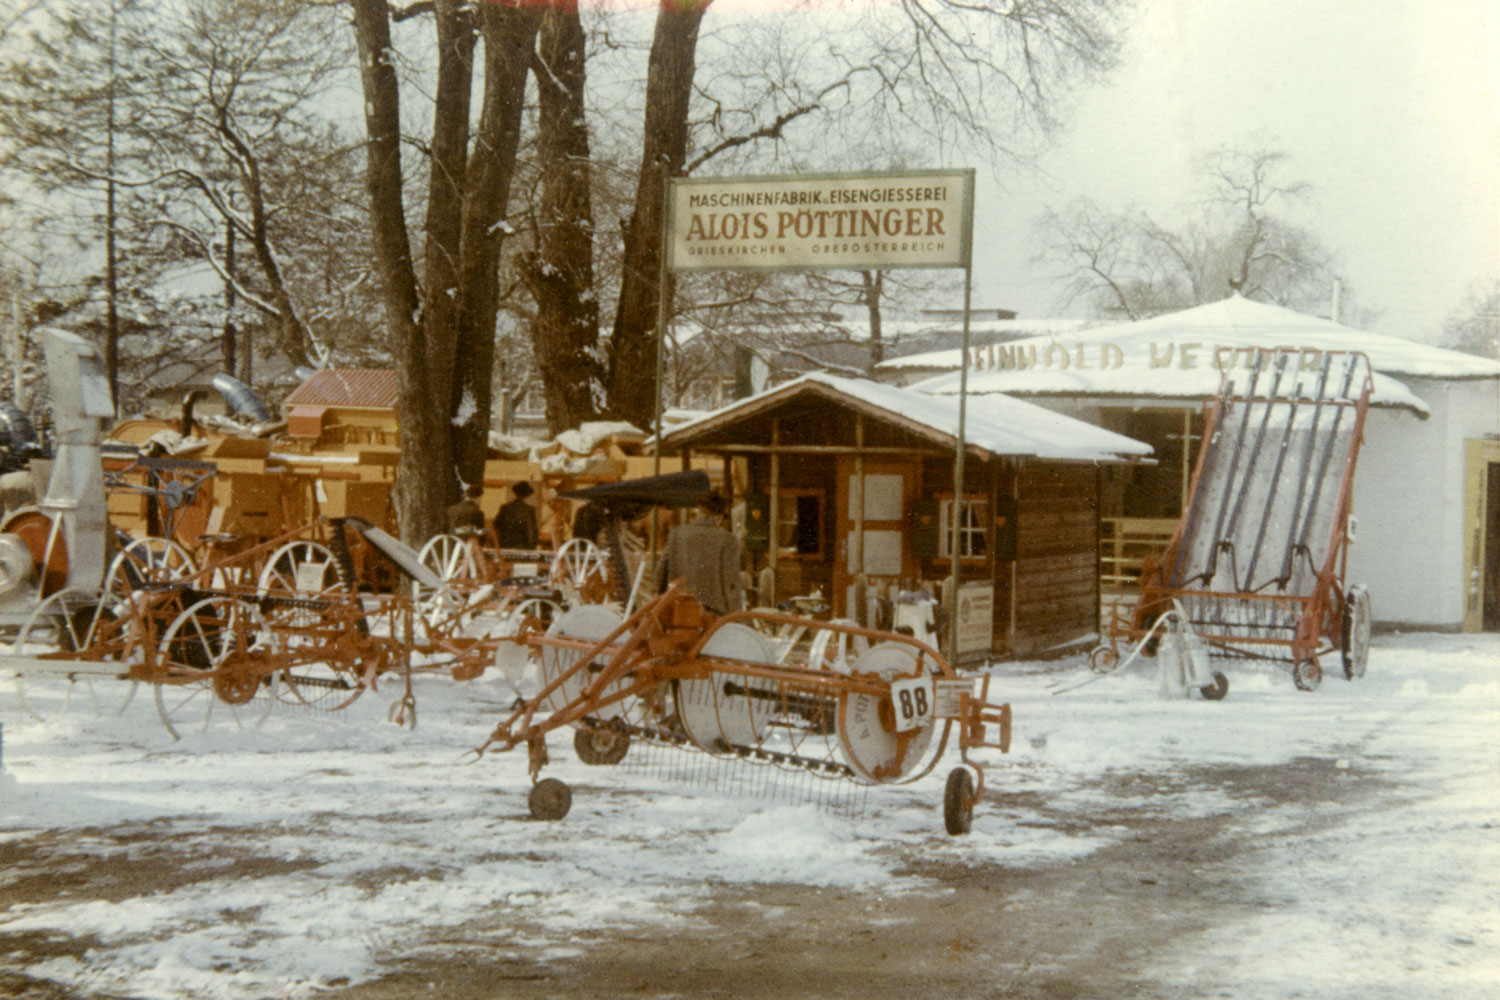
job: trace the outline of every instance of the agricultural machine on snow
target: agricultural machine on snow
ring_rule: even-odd
[[[535,818],[560,819],[570,810],[572,791],[562,780],[538,777],[548,762],[547,736],[557,729],[572,730],[575,753],[585,765],[618,765],[631,753],[666,751],[706,756],[747,772],[754,768],[807,784],[853,783],[860,786],[915,782],[938,766],[951,739],[956,741],[963,762],[948,775],[944,799],[945,826],[950,834],[966,833],[983,787],[983,768],[969,753],[982,747],[1009,750],[1010,708],[988,701],[989,676],[960,676],[934,649],[908,636],[760,609],[712,617],[677,583],[647,600],[636,587],[624,605],[581,604],[561,613],[546,627],[535,621],[519,631],[497,655],[503,669],[515,674],[532,658],[540,664],[541,689],[512,708],[479,752],[526,746],[533,784],[527,804]],[[645,505],[687,506],[702,498],[709,486],[700,473],[682,473],[578,490],[578,498],[600,504],[611,517],[610,538]],[[615,579],[631,579],[628,567],[615,567]]]
[[[1143,571],[1139,599],[1127,621],[1117,606],[1106,641],[1093,652],[1090,665],[1104,673],[1121,665],[1120,645],[1135,642],[1149,651],[1165,629],[1156,627],[1165,615],[1173,630],[1191,632],[1215,661],[1254,660],[1285,664],[1298,688],[1312,691],[1322,679],[1321,658],[1337,652],[1344,676],[1352,681],[1366,672],[1372,609],[1366,587],[1346,584],[1348,546],[1356,533],[1351,511],[1354,474],[1373,382],[1368,357],[1357,352],[1280,349],[1254,351],[1240,385],[1227,369],[1218,398],[1211,403],[1186,508],[1166,552]],[[1213,694],[1222,697],[1217,674]]]

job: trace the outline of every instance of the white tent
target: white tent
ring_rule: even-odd
[[[1388,623],[1478,628],[1484,603],[1500,605],[1500,579],[1487,566],[1482,553],[1500,551],[1500,526],[1486,516],[1486,468],[1500,458],[1500,362],[1349,327],[1235,295],[1222,301],[1149,319],[979,348],[969,354],[968,391],[980,399],[990,392],[1022,397],[1097,423],[1106,408],[1196,407],[1219,391],[1221,375],[1241,378],[1253,349],[1280,347],[1363,351],[1370,359],[1376,382],[1354,489],[1359,541],[1351,548],[1349,579],[1371,585],[1377,619]],[[899,380],[903,365],[947,370],[910,387],[946,397],[959,392],[958,350],[888,362],[880,375]]]

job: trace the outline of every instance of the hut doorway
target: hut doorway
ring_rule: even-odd
[[[868,613],[869,602],[903,580],[917,575],[910,537],[909,517],[920,486],[921,462],[916,458],[880,456],[842,455],[838,457],[835,505],[837,550],[833,571],[835,614],[876,625]],[[866,589],[863,602],[859,590],[861,584]]]
[[[1500,440],[1471,440],[1466,442],[1465,551],[1465,631],[1500,631]]]

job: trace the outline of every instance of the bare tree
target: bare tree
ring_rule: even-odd
[[[1313,234],[1293,223],[1286,212],[1310,190],[1308,183],[1281,179],[1290,158],[1284,153],[1261,147],[1248,151],[1220,150],[1203,159],[1206,194],[1172,223],[1162,223],[1141,212],[1112,212],[1084,199],[1043,214],[1036,223],[1040,259],[1062,266],[1059,276],[1064,303],[1085,300],[1098,314],[1133,319],[1218,300],[1231,293],[1309,311],[1324,307],[1337,272],[1336,260]]]
[[[1029,137],[1048,132],[1057,122],[1061,95],[1070,83],[1111,66],[1117,51],[1116,3],[1106,0],[996,6],[957,0],[906,0],[847,15],[811,10],[790,17],[742,19],[709,36],[705,45],[717,68],[713,81],[695,85],[693,76],[706,0],[663,0],[658,12],[646,84],[644,141],[633,211],[624,226],[625,247],[620,290],[609,347],[609,407],[619,417],[645,425],[653,415],[655,321],[661,294],[673,297],[672,276],[659,288],[661,216],[666,179],[695,171],[714,161],[740,165],[768,155],[789,155],[793,163],[826,160],[832,150],[903,146],[916,134],[926,150],[979,146],[995,157],[1023,158]],[[810,154],[792,155],[801,138]]]
[[[459,355],[460,329],[493,340],[494,314],[487,277],[477,267],[465,284],[465,251],[487,265],[499,252],[500,225],[513,170],[516,145],[506,130],[520,127],[520,114],[508,111],[524,97],[525,71],[513,68],[514,57],[529,52],[541,14],[532,4],[483,4],[478,7],[456,0],[435,0],[430,9],[435,30],[437,62],[433,105],[422,278],[413,261],[403,190],[401,94],[391,36],[392,12],[384,0],[350,0],[359,57],[366,121],[366,178],[372,233],[392,353],[396,362],[402,425],[396,496],[402,536],[417,541],[440,529],[442,509],[457,496],[459,481],[477,482],[482,472],[489,417],[488,367],[480,380],[465,382],[458,372],[474,360]],[[476,36],[483,38],[486,54],[479,142],[471,148],[470,97]],[[471,183],[470,170],[486,181],[483,191]],[[400,15],[428,12],[424,4]]]
[[[1491,277],[1471,283],[1459,305],[1447,317],[1443,329],[1444,344],[1452,348],[1500,361],[1500,277]]]
[[[534,65],[539,97],[536,158],[539,170],[540,196],[529,219],[534,249],[519,255],[520,272],[536,307],[530,323],[532,347],[544,385],[548,426],[556,434],[599,416],[603,402],[603,368],[599,354],[599,314],[593,267],[594,216],[592,211],[588,129],[585,120],[585,33],[576,7],[550,10],[543,21]]]

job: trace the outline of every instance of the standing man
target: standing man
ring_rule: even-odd
[[[482,533],[485,527],[485,519],[479,501],[483,493],[483,485],[475,484],[466,487],[464,499],[447,507],[445,511],[445,530],[449,533],[454,533],[460,529],[473,529]]]
[[[536,549],[538,542],[538,525],[535,509],[525,500],[534,492],[529,483],[520,480],[512,488],[514,499],[501,507],[494,522],[498,544],[501,549]]]
[[[728,510],[728,500],[720,494],[711,492],[699,505],[699,513],[696,518],[673,529],[668,539],[663,560],[658,573],[658,589],[663,591],[668,582],[682,578],[686,588],[709,612],[718,615],[744,609],[744,595],[740,577],[741,543],[720,523]]]

